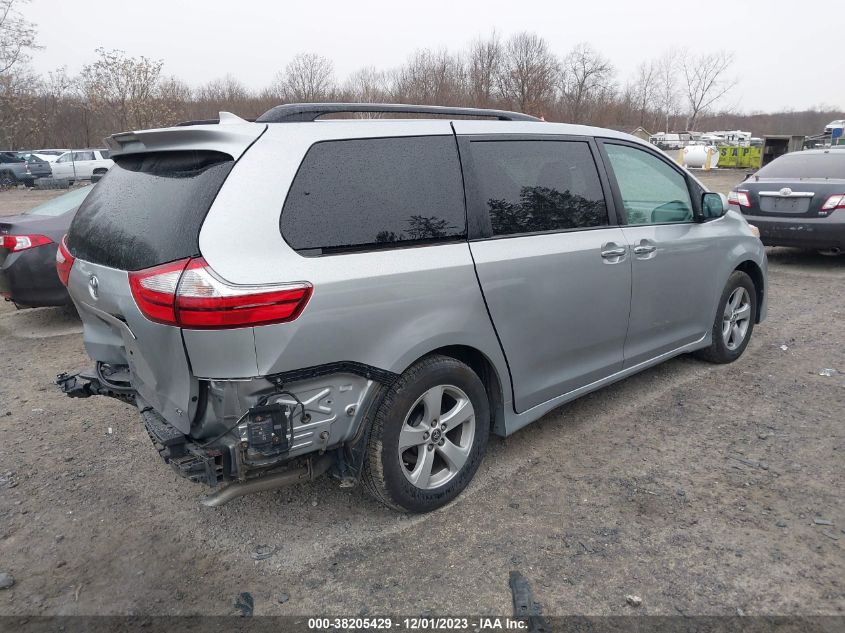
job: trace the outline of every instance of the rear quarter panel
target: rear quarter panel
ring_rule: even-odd
[[[507,368],[481,295],[467,242],[305,258],[291,249],[280,234],[279,219],[288,189],[308,148],[316,142],[330,139],[453,134],[448,121],[384,121],[369,121],[365,128],[355,122],[336,121],[269,125],[267,132],[237,162],[210,211],[200,233],[200,251],[215,271],[229,283],[256,284],[308,281],[315,287],[309,304],[295,322],[254,328],[258,376],[344,360],[355,361],[399,373],[428,352],[446,345],[467,345],[476,348],[491,360],[508,395],[510,390]],[[193,363],[195,355],[194,341],[186,334],[186,342]],[[194,369],[199,375],[203,370],[194,364]]]

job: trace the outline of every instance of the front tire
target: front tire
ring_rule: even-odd
[[[751,338],[757,313],[757,296],[754,284],[749,275],[741,271],[734,271],[728,281],[721,296],[712,331],[712,341],[710,346],[696,353],[698,357],[709,362],[724,364],[732,362],[739,358],[745,350]]]
[[[433,355],[423,359],[405,371],[384,396],[373,419],[362,480],[366,489],[379,501],[394,509],[416,513],[429,512],[449,503],[468,485],[481,463],[489,436],[491,418],[485,387],[473,370],[456,359],[440,355]]]

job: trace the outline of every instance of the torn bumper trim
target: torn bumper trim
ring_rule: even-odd
[[[72,374],[64,373],[58,374],[55,382],[64,394],[73,398],[85,398],[93,396],[103,396],[116,398],[131,404],[135,404],[136,391],[129,386],[118,385],[101,380],[96,369],[91,369]]]
[[[321,377],[336,374],[352,374],[390,386],[398,379],[399,375],[393,372],[354,361],[340,361],[331,363],[269,375],[265,379],[278,384],[286,384],[317,377]]]
[[[213,487],[217,485],[223,474],[223,451],[215,448],[204,448],[196,444],[180,431],[171,425],[152,408],[139,401],[139,408],[145,428],[154,446],[164,460],[180,475],[197,483],[204,483]]]

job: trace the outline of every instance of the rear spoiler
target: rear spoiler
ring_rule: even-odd
[[[228,112],[221,112],[219,120],[211,123],[201,123],[185,126],[118,133],[104,139],[113,157],[141,153],[165,151],[194,150],[206,150],[226,153],[236,160],[260,137],[267,128],[267,124],[249,122]]]

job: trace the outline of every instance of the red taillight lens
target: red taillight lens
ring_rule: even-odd
[[[177,325],[175,311],[175,298],[179,280],[190,259],[186,259],[165,264],[148,269],[128,274],[131,291],[141,312],[149,319],[156,322],[171,325]]]
[[[821,213],[824,214],[837,209],[845,209],[845,194],[836,194],[828,197],[827,199],[821,208]]]
[[[75,260],[67,248],[66,243],[66,234],[60,241],[56,254],[56,269],[60,280],[64,286],[68,285],[69,276]]]
[[[750,199],[748,195],[748,191],[744,190],[734,190],[729,192],[728,197],[729,204],[747,208],[751,207]]]
[[[17,252],[51,243],[51,239],[42,235],[4,235],[2,238],[2,247],[13,252]]]
[[[229,284],[218,277],[203,258],[175,262],[143,271],[129,273],[130,286],[139,308],[146,317],[157,322],[192,329],[219,329],[256,326],[293,321],[301,313],[313,292],[310,284],[300,283],[265,286],[245,286]]]

